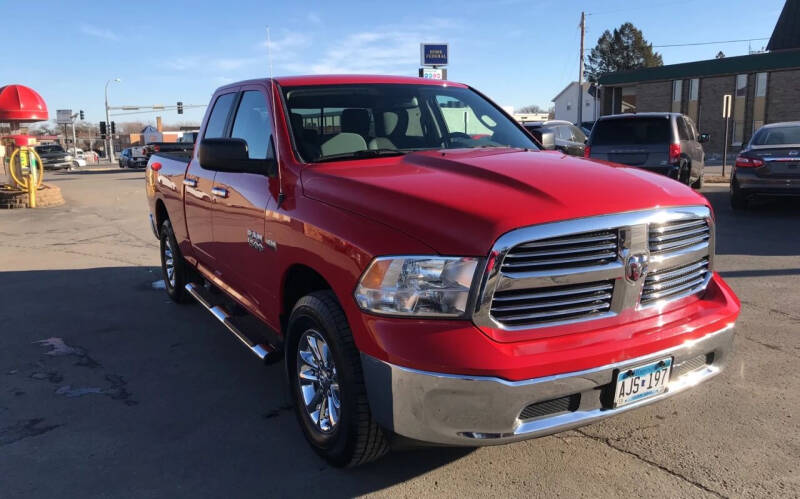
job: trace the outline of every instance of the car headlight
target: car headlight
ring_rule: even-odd
[[[469,295],[478,262],[477,258],[426,256],[377,257],[363,274],[355,291],[355,298],[360,308],[370,312],[389,315],[455,317],[463,316],[466,312]]]

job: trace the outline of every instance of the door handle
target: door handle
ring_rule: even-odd
[[[195,188],[197,185],[197,179],[185,178],[183,180],[183,185],[188,187]]]
[[[222,188],[218,187],[213,187],[211,191],[213,195],[222,198],[227,198],[228,194],[228,193],[227,189]]]

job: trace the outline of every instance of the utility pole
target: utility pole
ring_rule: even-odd
[[[577,126],[581,127],[583,119],[583,90],[582,86],[583,82],[584,66],[584,49],[585,27],[585,12],[581,11],[581,15],[580,32],[581,30],[580,43],[579,71],[578,86],[577,119]]]
[[[108,95],[108,86],[112,81],[117,82],[121,81],[120,77],[113,80],[108,80],[105,85],[105,102],[106,122],[107,126],[110,126],[109,112]],[[112,162],[114,161],[113,139],[112,135],[107,133],[106,154],[107,159]]]

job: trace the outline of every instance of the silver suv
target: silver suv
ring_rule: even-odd
[[[634,166],[665,175],[698,189],[702,186],[705,153],[701,144],[708,141],[709,134],[699,134],[694,123],[690,118],[679,113],[638,113],[603,116],[596,122],[588,139],[584,156]]]

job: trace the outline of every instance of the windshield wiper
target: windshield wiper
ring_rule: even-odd
[[[328,155],[320,158],[314,161],[315,163],[326,162],[341,161],[351,159],[359,159],[394,156],[399,156],[407,154],[407,152],[395,149],[375,149],[361,150],[352,152]]]

